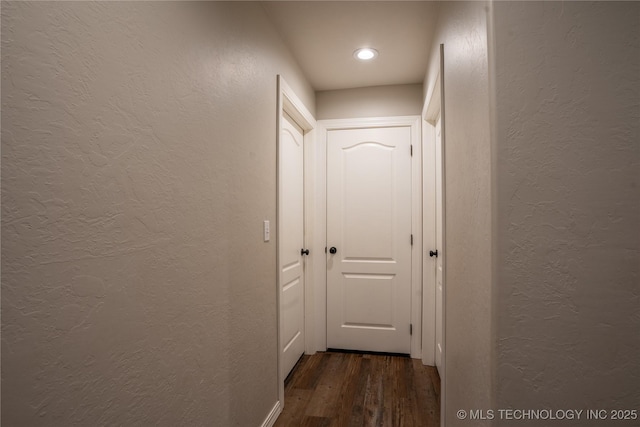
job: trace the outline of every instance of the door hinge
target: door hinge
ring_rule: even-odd
[[[413,145],[410,145],[410,153],[412,157],[413,155]]]
[[[413,246],[413,234],[411,234],[410,243],[411,241],[411,246]]]
[[[413,327],[412,329],[412,324],[410,324],[410,335],[412,335],[412,331]]]

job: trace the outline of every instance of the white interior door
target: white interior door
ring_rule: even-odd
[[[290,117],[285,114],[282,126],[279,151],[280,221],[279,263],[280,273],[282,330],[281,344],[282,348],[282,367],[285,377],[291,370],[304,352],[304,264],[302,252],[304,245],[304,209],[303,132]]]
[[[407,126],[361,129],[328,130],[327,136],[327,347],[345,349],[402,353],[410,353],[411,271],[411,128]]]
[[[443,209],[442,198],[442,147],[441,124],[440,116],[438,117],[435,128],[435,134],[436,138],[435,145],[435,155],[436,199],[436,246],[438,253],[436,260],[436,315],[435,319],[436,337],[436,345],[435,364],[442,378],[443,337],[443,254],[442,245],[443,239],[442,213]]]

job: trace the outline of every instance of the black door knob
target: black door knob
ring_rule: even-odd
[[[337,248],[335,247],[331,247],[329,250],[330,253],[333,254],[337,253]]]
[[[301,249],[301,255],[309,255],[310,251],[309,253],[309,249]]]
[[[438,250],[434,250],[436,251],[429,251],[430,258],[431,257],[436,257],[437,259],[438,255]]]

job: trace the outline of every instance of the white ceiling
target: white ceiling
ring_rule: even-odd
[[[425,76],[437,10],[437,2],[425,1],[283,1],[273,2],[263,2],[265,9],[294,55],[313,88],[318,91],[385,85],[421,83]],[[353,52],[359,47],[373,47],[379,51],[379,57],[369,63],[353,59]]]

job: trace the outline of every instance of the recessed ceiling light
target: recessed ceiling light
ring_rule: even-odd
[[[359,48],[361,49],[357,49],[354,53],[354,57],[357,59],[365,61],[371,60],[377,57],[378,53],[376,49],[370,48]]]

